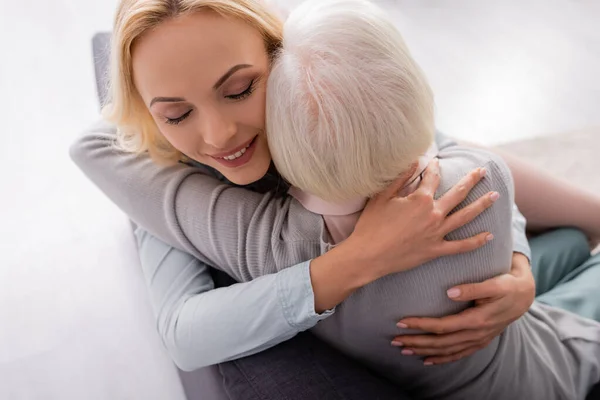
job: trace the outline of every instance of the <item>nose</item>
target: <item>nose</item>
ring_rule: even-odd
[[[215,149],[227,149],[231,143],[231,139],[235,136],[237,130],[235,122],[229,119],[218,110],[214,108],[204,112],[200,119],[200,131],[202,134],[204,142]]]

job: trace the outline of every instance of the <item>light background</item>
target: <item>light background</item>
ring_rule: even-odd
[[[103,390],[113,391],[113,398],[163,398],[167,391],[174,400],[170,380],[175,379],[156,337],[143,336],[153,329],[151,311],[145,301],[144,287],[138,276],[134,244],[126,218],[81,175],[68,159],[68,145],[98,116],[90,43],[93,33],[110,29],[116,0],[0,0],[0,211],[0,310],[0,399],[103,398]],[[600,126],[600,2],[596,0],[382,0],[429,78],[436,94],[438,128],[454,136],[486,144],[494,144]],[[137,374],[129,371],[132,360],[146,369]],[[92,389],[99,395],[90,397]]]

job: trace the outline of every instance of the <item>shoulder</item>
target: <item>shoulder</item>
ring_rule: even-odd
[[[454,240],[467,238],[481,232],[488,231],[494,233],[495,239],[489,248],[491,257],[503,257],[510,253],[512,248],[512,237],[511,232],[514,201],[514,189],[510,170],[502,158],[495,154],[485,150],[456,145],[444,149],[439,152],[440,166],[440,185],[435,197],[440,197],[458,183],[467,173],[476,168],[486,168],[486,176],[470,191],[465,200],[458,205],[455,210],[461,209],[489,193],[493,191],[498,192],[500,196],[493,206],[487,209],[474,220],[452,232],[448,236],[448,240]],[[488,260],[498,260],[495,258],[491,258]]]
[[[485,179],[480,182],[479,186],[485,187],[485,189],[499,191],[501,194],[506,193],[512,194],[514,192],[512,175],[508,166],[504,160],[499,156],[491,152],[486,150],[459,145],[454,145],[441,149],[438,156],[440,161],[441,182],[439,192],[444,193],[459,182],[467,173],[476,168],[486,168],[487,173]]]

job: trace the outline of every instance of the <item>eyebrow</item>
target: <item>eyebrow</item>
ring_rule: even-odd
[[[150,107],[152,107],[152,105],[158,102],[165,102],[169,103],[176,102],[184,102],[185,100],[184,98],[178,97],[156,97],[151,100],[149,108]]]
[[[239,70],[252,67],[252,65],[246,64],[239,64],[231,68],[217,81],[213,87],[214,90],[216,90],[228,79],[236,72]]]
[[[229,69],[215,84],[213,87],[214,90],[216,90],[221,86],[236,72],[242,69],[249,68],[253,65],[245,64],[238,64]],[[153,104],[160,102],[172,103],[177,102],[182,102],[187,101],[181,97],[156,97],[151,100],[149,107],[152,107]]]

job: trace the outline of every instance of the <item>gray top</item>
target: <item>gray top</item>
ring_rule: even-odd
[[[239,281],[246,281],[317,257],[327,249],[327,234],[322,217],[305,210],[298,201],[290,197],[277,198],[271,191],[263,194],[249,191],[215,179],[214,173],[204,168],[179,164],[166,167],[157,165],[146,155],[125,154],[112,147],[116,132],[113,125],[100,121],[71,146],[71,157],[86,175],[139,226],[175,248],[185,251],[207,264],[226,272]],[[514,250],[530,256],[525,231],[525,219],[515,212],[513,229],[515,237]],[[440,151],[454,143],[439,134],[437,140]]]
[[[335,314],[314,328],[314,332],[332,344],[368,363],[404,385],[410,391],[421,398],[477,398],[483,396],[493,399],[515,398],[566,399],[583,398],[582,384],[597,380],[598,368],[582,367],[585,361],[580,347],[571,344],[582,342],[582,337],[599,337],[598,325],[560,310],[536,306],[485,349],[465,360],[445,366],[424,367],[412,357],[402,357],[388,343],[398,331],[393,326],[403,315],[439,315],[456,312],[469,305],[450,302],[442,292],[453,284],[479,281],[509,270],[512,247],[510,222],[513,203],[512,183],[507,168],[499,159],[485,152],[450,146],[440,150],[440,164],[443,177],[439,195],[472,168],[483,166],[488,168],[488,176],[467,201],[490,190],[498,190],[503,197],[496,204],[472,223],[453,233],[453,238],[464,237],[483,230],[490,230],[497,236],[493,242],[474,253],[437,260],[406,273],[389,276],[363,288],[341,305]],[[328,248],[321,218],[307,212],[291,199],[275,199],[269,194],[261,195],[221,184],[201,170],[179,166],[164,168],[155,166],[147,158],[120,154],[110,148],[111,127],[100,127],[107,134],[91,133],[73,146],[72,156],[88,176],[137,222],[169,243],[188,251],[209,264],[218,266],[240,280],[246,280],[283,269],[289,265],[310,259]],[[556,320],[569,320],[559,331]]]

